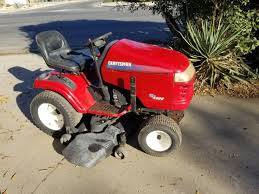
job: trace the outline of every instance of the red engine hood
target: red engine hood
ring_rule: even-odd
[[[162,73],[169,73],[182,72],[188,67],[189,63],[189,59],[183,54],[177,51],[160,47],[158,46],[147,44],[137,42],[126,39],[121,39],[117,43],[113,45],[109,52],[111,57],[109,60],[122,62],[131,63],[139,67],[142,71]]]

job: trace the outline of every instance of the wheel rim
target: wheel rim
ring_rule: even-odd
[[[149,133],[146,137],[146,142],[147,144],[152,150],[160,152],[168,150],[171,146],[172,144],[172,140],[170,136],[165,132],[163,131],[157,130]]]
[[[63,116],[54,105],[48,103],[44,103],[40,105],[38,109],[38,115],[41,122],[48,128],[54,131],[57,131],[63,128],[64,124],[64,120]]]

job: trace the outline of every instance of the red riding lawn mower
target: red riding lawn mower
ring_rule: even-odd
[[[129,131],[125,130],[128,126],[138,124],[138,142],[141,149],[148,154],[155,156],[164,156],[174,151],[180,146],[182,139],[181,131],[178,124],[184,116],[183,112],[189,105],[193,96],[195,69],[186,56],[176,51],[152,45],[137,42],[125,39],[113,41],[107,44],[107,40],[111,32],[88,42],[84,50],[72,50],[63,36],[58,31],[46,31],[39,33],[36,37],[36,41],[46,64],[54,70],[43,73],[35,80],[34,87],[45,90],[35,96],[31,103],[31,113],[34,123],[44,132],[51,136],[60,138],[61,143],[67,145],[62,152],[67,160],[79,166],[92,167],[103,159],[112,154],[117,158],[123,159],[127,156],[124,147]]]

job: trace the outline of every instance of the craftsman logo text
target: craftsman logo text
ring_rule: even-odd
[[[131,67],[132,65],[133,64],[129,62],[125,62],[113,61],[108,61],[108,65],[110,66],[114,66],[127,67]]]

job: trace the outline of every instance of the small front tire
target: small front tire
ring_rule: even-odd
[[[162,115],[156,115],[149,119],[142,127],[139,133],[138,137],[138,141],[139,145],[144,152],[150,155],[160,157],[165,156],[177,150],[181,144],[182,138],[181,130],[180,129],[177,123],[172,119],[166,116]]]

